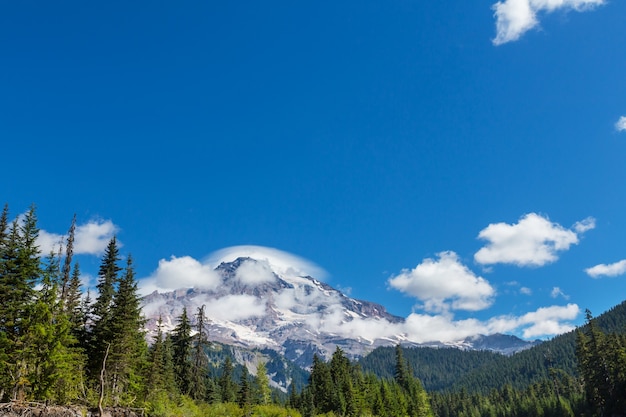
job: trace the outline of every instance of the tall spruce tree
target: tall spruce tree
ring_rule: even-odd
[[[181,393],[185,395],[189,395],[191,390],[192,368],[191,361],[192,341],[191,330],[191,325],[188,317],[186,308],[184,308],[172,333],[173,364],[176,383]]]
[[[225,403],[235,402],[237,395],[236,385],[233,380],[233,366],[231,358],[227,355],[221,367],[221,373],[218,381],[221,397],[221,401]]]
[[[206,349],[208,346],[208,333],[206,329],[206,325],[207,319],[205,313],[205,304],[198,308],[196,316],[196,333],[194,337],[194,343],[191,361],[192,365],[191,374],[191,396],[195,399],[202,399],[206,398],[207,390],[207,385],[206,381],[208,377],[208,359]]]
[[[257,371],[254,380],[254,401],[256,404],[265,405],[269,404],[271,400],[271,389],[269,383],[269,378],[267,374],[267,370],[266,366],[264,362],[260,362],[257,366]],[[295,385],[291,388],[295,390]],[[294,406],[291,407],[295,408]]]
[[[60,297],[60,272],[59,267],[60,261],[58,256],[51,254],[47,259],[40,284],[32,307],[28,349],[29,378],[33,399],[65,403],[79,396],[83,362],[82,352],[78,349],[71,322],[63,307],[63,303]]]
[[[101,370],[106,350],[112,339],[111,320],[113,316],[112,307],[113,301],[119,280],[119,274],[122,269],[118,264],[120,260],[119,250],[117,246],[117,241],[114,236],[109,242],[106,248],[99,268],[97,288],[97,296],[91,308],[91,314],[92,319],[90,335],[90,339],[88,342],[88,348],[90,352],[89,370],[90,376],[93,380],[97,380]]]
[[[250,375],[247,366],[243,365],[240,377],[240,381],[239,388],[237,396],[237,402],[239,407],[243,409],[245,414],[249,414],[249,408],[251,404],[251,400],[252,396],[250,382]]]
[[[26,389],[29,384],[28,377],[28,342],[27,338],[32,318],[30,314],[35,292],[34,287],[41,274],[41,262],[39,249],[36,242],[39,232],[34,204],[21,219],[14,220],[8,232],[2,232],[3,236],[0,264],[0,350],[4,359],[1,371],[3,375],[2,386],[0,393],[3,397],[10,392],[10,396],[15,399],[26,399]],[[2,223],[6,224],[7,220],[3,219]]]
[[[125,269],[113,298],[109,325],[110,335],[110,350],[109,363],[107,367],[111,394],[114,405],[123,405],[130,404],[141,392],[141,371],[144,364],[147,349],[143,329],[145,321],[142,315],[140,298],[134,272],[132,256],[128,255]]]
[[[65,258],[62,270],[61,285],[61,291],[60,298],[63,304],[66,305],[68,304],[68,300],[67,300],[71,277],[72,262],[74,241],[75,240],[76,218],[76,214],[74,214],[68,234],[65,247]]]

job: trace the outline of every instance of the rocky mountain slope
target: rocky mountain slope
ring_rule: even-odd
[[[310,365],[314,354],[328,359],[338,345],[350,357],[355,358],[363,356],[377,347],[394,345],[417,346],[422,345],[412,341],[401,331],[404,319],[390,314],[383,306],[370,302],[351,298],[334,288],[310,276],[304,275],[296,270],[273,264],[266,259],[255,259],[248,257],[238,257],[232,261],[220,263],[214,270],[218,277],[217,281],[205,286],[197,285],[193,288],[185,288],[163,293],[156,291],[144,297],[143,306],[149,330],[154,330],[160,316],[167,331],[173,329],[184,308],[192,320],[200,306],[205,306],[210,340],[247,349],[253,348],[272,349],[288,359],[305,368]],[[465,349],[487,349],[509,354],[533,345],[512,336],[478,336],[459,341],[434,341],[426,346],[453,346]]]

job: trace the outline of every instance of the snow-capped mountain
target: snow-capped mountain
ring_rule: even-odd
[[[254,259],[250,257],[238,257],[234,260],[221,262],[212,272],[212,279],[207,284],[165,292],[155,291],[143,298],[143,311],[148,321],[147,328],[153,331],[160,316],[167,331],[173,329],[185,307],[192,322],[200,306],[204,306],[210,340],[245,348],[269,348],[283,355],[288,359],[305,368],[310,365],[314,354],[328,359],[338,345],[350,357],[360,357],[377,347],[399,344],[411,346],[455,346],[466,349],[474,348],[489,349],[488,338],[478,336],[460,341],[420,344],[409,339],[403,329],[405,319],[389,314],[383,306],[371,302],[353,299],[328,285],[296,269],[274,264],[269,259]],[[530,346],[529,342],[525,342],[512,336],[497,339],[494,350],[510,353]]]

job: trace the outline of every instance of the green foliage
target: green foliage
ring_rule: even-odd
[[[253,403],[261,405],[268,405],[271,400],[271,390],[266,368],[264,362],[260,362],[257,366],[257,370],[253,385]]]
[[[255,417],[301,417],[301,414],[297,411],[291,408],[287,408],[275,405],[258,405],[253,407],[251,415]]]
[[[363,374],[358,365],[350,362],[341,349],[337,348],[329,363],[323,362],[315,355],[309,384],[297,399],[293,392],[290,396],[290,403],[298,405],[303,416],[319,415],[334,416],[358,416],[371,415],[409,417],[419,416],[428,417],[432,415],[429,399],[419,380],[411,374],[403,359],[400,350],[397,357],[398,363],[396,367],[397,379],[379,379],[370,374]]]
[[[585,327],[577,332],[577,352],[582,378],[585,383],[585,389],[588,406],[595,415],[603,416],[608,415],[623,415],[626,411],[626,335],[602,332],[587,309],[587,322]]]
[[[176,383],[180,392],[189,396],[191,389],[192,369],[191,364],[191,351],[192,347],[191,326],[185,307],[182,313],[178,319],[178,323],[172,333],[172,342],[173,364]]]
[[[129,255],[124,269],[117,265],[121,260],[115,237],[110,241],[100,264],[96,301],[80,291],[80,268],[72,262],[75,216],[64,248],[42,260],[36,242],[39,231],[34,206],[26,214],[10,223],[6,204],[0,216],[0,400],[16,399],[64,403],[78,402],[95,406],[104,394],[104,405],[128,405],[145,407],[148,416],[171,416],[348,417],[365,416],[432,417],[471,416],[506,417],[600,417],[626,414],[626,301],[594,320],[588,311],[586,326],[509,357],[489,352],[464,352],[454,349],[427,349],[379,348],[356,364],[350,361],[339,347],[327,363],[315,355],[308,381],[275,356],[256,365],[256,375],[249,375],[246,366],[234,364],[232,350],[209,344],[203,307],[197,311],[194,333],[185,310],[172,334],[164,335],[160,326],[149,348],[146,342],[132,259]],[[288,394],[271,390],[268,374],[294,376]]]

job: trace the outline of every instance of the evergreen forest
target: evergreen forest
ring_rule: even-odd
[[[73,258],[76,216],[69,223],[68,233],[56,252],[42,254],[37,244],[38,230],[36,207],[32,205],[26,213],[11,220],[7,204],[0,215],[0,402],[36,402],[61,405],[78,405],[102,412],[107,407],[137,408],[149,416],[329,416],[539,416],[626,416],[626,345],[624,305],[595,319],[588,311],[586,326],[510,357],[488,352],[464,352],[459,350],[391,347],[378,349],[360,361],[349,360],[339,346],[327,362],[315,355],[306,383],[292,383],[287,394],[273,387],[265,363],[259,363],[253,374],[227,356],[217,362],[212,355],[205,306],[181,314],[172,332],[164,332],[159,324],[156,335],[147,339],[132,254],[122,254],[115,236],[108,243],[99,265],[95,294],[82,289],[80,265]]]

